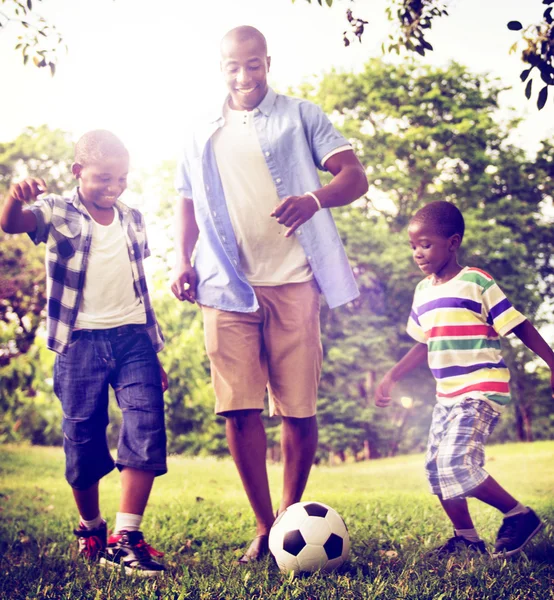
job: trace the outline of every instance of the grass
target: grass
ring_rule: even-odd
[[[459,555],[446,560],[426,559],[424,553],[451,535],[451,528],[434,497],[427,493],[420,454],[335,467],[315,466],[304,498],[322,501],[338,509],[350,529],[352,547],[349,561],[338,573],[296,577],[280,574],[270,558],[254,566],[243,567],[234,563],[254,533],[254,522],[234,467],[230,460],[170,458],[169,473],[157,480],[143,524],[144,535],[154,547],[164,551],[168,573],[157,580],[132,577],[77,560],[73,530],[77,517],[70,490],[63,477],[64,463],[61,448],[0,446],[0,599],[32,599],[200,599],[213,600],[238,598],[335,600],[356,599],[472,600],[482,598],[520,600],[554,598],[554,441],[496,446],[488,448],[488,471],[523,502],[533,506],[546,522],[546,527],[519,557],[507,560]],[[476,526],[487,543],[493,543],[501,518],[494,509],[470,500]],[[101,483],[102,511],[112,525],[119,497],[119,478],[115,471]],[[281,468],[270,464],[270,477],[275,503],[280,491]]]

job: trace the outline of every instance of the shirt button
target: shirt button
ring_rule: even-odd
[[[224,241],[226,241],[226,236],[222,235],[221,237],[222,241],[226,242]]]
[[[260,110],[257,108],[255,109],[254,109],[253,113],[255,114],[259,114]]]
[[[309,261],[313,258],[311,256],[307,256],[307,258]]]
[[[266,157],[269,157],[270,156],[270,152],[268,151],[266,151],[265,154]]]
[[[282,179],[281,178],[277,178],[276,181],[276,183],[281,183]]]
[[[235,259],[233,259],[233,263],[236,267],[238,265],[238,261]]]
[[[218,215],[217,214],[215,210],[212,212],[212,213],[214,217]]]
[[[301,235],[302,234],[302,230],[300,229],[298,229],[296,230],[297,234]]]
[[[210,189],[209,185],[206,185],[206,191],[208,191],[208,193]]]

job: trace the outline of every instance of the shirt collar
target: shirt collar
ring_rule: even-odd
[[[258,110],[266,116],[269,116],[274,105],[276,100],[277,94],[272,88],[268,87],[268,90],[265,96],[258,106],[254,110]],[[224,118],[224,110],[229,100],[230,96],[228,94],[223,104],[219,108],[217,114],[214,114],[213,118],[210,119],[210,123],[214,123]]]
[[[83,204],[80,199],[77,185],[72,191],[69,198],[70,203],[80,212],[89,218],[88,212]],[[130,211],[130,209],[128,206],[118,199],[115,204],[115,206],[119,212],[122,217],[126,217]]]

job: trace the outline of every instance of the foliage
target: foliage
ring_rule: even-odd
[[[38,443],[52,443],[60,441],[59,435],[55,436],[53,424],[58,424],[57,412],[47,406],[53,390],[43,387],[44,378],[50,376],[44,365],[52,362],[44,359],[41,344],[34,345],[40,326],[44,323],[46,302],[45,287],[44,247],[36,247],[27,236],[13,236],[0,232],[0,379],[0,410],[4,416],[0,432],[3,439],[30,439]],[[59,192],[69,186],[72,149],[67,133],[42,126],[37,128],[27,128],[12,142],[0,144],[0,198],[6,195],[12,180],[20,179],[29,174],[46,180],[50,192]]]
[[[0,0],[0,29],[5,30],[10,24],[16,26],[21,33],[18,35],[15,50],[21,50],[23,61],[26,65],[30,57],[35,66],[40,68],[48,67],[54,77],[60,50],[68,48],[63,41],[63,37],[53,24],[49,23],[42,17],[36,14],[35,6],[33,6],[33,0]],[[35,2],[42,2],[42,0],[35,0]]]
[[[391,414],[387,428],[366,400],[372,392],[364,377],[369,369],[371,384],[413,344],[404,332],[413,292],[420,275],[412,264],[405,229],[410,216],[425,202],[444,198],[460,206],[467,223],[460,261],[491,272],[514,304],[533,321],[543,300],[552,296],[552,219],[542,211],[554,194],[551,164],[554,159],[552,144],[545,140],[535,160],[508,142],[509,129],[517,123],[499,124],[494,120],[500,88],[493,81],[473,75],[455,62],[447,68],[415,67],[412,63],[396,66],[372,59],[361,74],[328,72],[315,87],[305,86],[300,92],[321,105],[350,140],[367,171],[370,187],[367,197],[352,206],[334,212],[361,290],[361,297],[346,308],[331,312],[323,339],[328,350],[321,388],[322,402],[320,418],[324,441],[331,436],[324,434],[334,419],[327,405],[354,420],[348,438],[343,437],[342,446],[350,443],[356,455],[362,452],[362,440],[373,448],[373,454],[390,453],[396,416]],[[532,405],[550,401],[549,395],[541,397],[529,392],[524,366],[530,361],[529,353],[507,349],[507,359],[512,368],[514,404],[519,424],[512,433],[528,440],[532,438]],[[428,373],[420,372],[404,384],[418,407],[402,421],[414,449],[426,436],[425,427],[432,395]],[[406,394],[399,388],[398,397]]]
[[[428,493],[422,468],[423,455],[313,469],[305,497],[332,505],[345,519],[353,545],[348,563],[337,573],[295,578],[281,575],[270,559],[245,568],[235,562],[254,533],[254,520],[234,466],[230,460],[169,458],[169,473],[156,479],[142,526],[147,541],[166,554],[162,560],[169,569],[162,579],[130,577],[76,559],[76,542],[72,532],[78,518],[69,486],[65,483],[62,449],[0,446],[0,506],[3,515],[0,524],[0,597],[15,600],[82,600],[94,598],[109,600],[242,599],[276,599],[385,600],[434,598],[495,600],[501,598],[551,600],[554,580],[553,532],[554,506],[552,495],[554,441],[529,444],[513,444],[487,448],[490,472],[522,502],[533,507],[548,524],[521,556],[508,560],[494,560],[487,556],[471,557],[459,554],[455,559],[439,561],[425,558],[425,553],[451,535],[451,527],[437,500]],[[478,531],[489,544],[493,542],[502,517],[496,510],[476,501],[469,505]],[[116,470],[101,483],[102,512],[112,528],[121,490]],[[269,477],[276,505],[283,470],[270,464]]]
[[[554,18],[552,14],[554,0],[543,0],[543,4],[548,5],[543,14],[543,21],[537,25],[529,25],[524,29],[520,21],[510,21],[506,26],[511,30],[516,31],[523,30],[521,41],[527,45],[522,52],[522,60],[530,66],[521,73],[520,77],[523,82],[527,81],[525,92],[527,99],[531,97],[533,80],[528,78],[532,71],[536,68],[544,85],[537,96],[537,106],[540,111],[547,101],[548,93],[548,87],[554,85]],[[516,51],[517,41],[512,48]]]
[[[450,0],[389,0],[385,10],[389,20],[396,24],[398,32],[390,35],[388,43],[382,45],[383,52],[395,52],[399,55],[402,49],[425,56],[425,51],[432,51],[433,47],[425,37],[427,30],[431,29],[434,19],[448,15],[446,8],[450,4]],[[521,61],[529,65],[521,74],[521,79],[524,83],[533,69],[536,67],[544,84],[537,96],[537,106],[540,111],[547,101],[549,86],[554,85],[554,18],[551,5],[554,0],[542,0],[543,4],[548,5],[543,14],[543,19],[538,25],[529,25],[524,29],[520,21],[511,21],[506,25],[513,31],[523,30],[521,43],[525,46],[521,53]],[[349,46],[352,40],[356,37],[361,43],[365,25],[369,23],[362,18],[354,16],[350,7],[346,11],[347,29],[343,33],[344,46]],[[531,98],[532,88],[532,81],[530,78],[526,85],[525,92],[527,99]],[[326,6],[332,6],[334,0],[326,0]],[[518,43],[516,42],[510,51],[516,51]],[[322,0],[317,0],[319,5],[323,6]],[[351,5],[356,0],[351,0]],[[313,0],[307,0],[310,4]]]

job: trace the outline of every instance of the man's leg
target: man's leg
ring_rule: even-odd
[[[300,418],[282,417],[282,431],[281,444],[284,467],[284,481],[283,492],[279,512],[283,511],[289,506],[300,501],[305,488],[317,449],[318,436],[317,417],[313,416],[308,418]]]
[[[256,410],[239,410],[225,413],[226,421],[226,433],[230,451],[236,465],[245,490],[255,515],[257,525],[256,529],[257,535],[267,535],[274,521],[267,473],[266,460],[267,441],[260,411]]]

